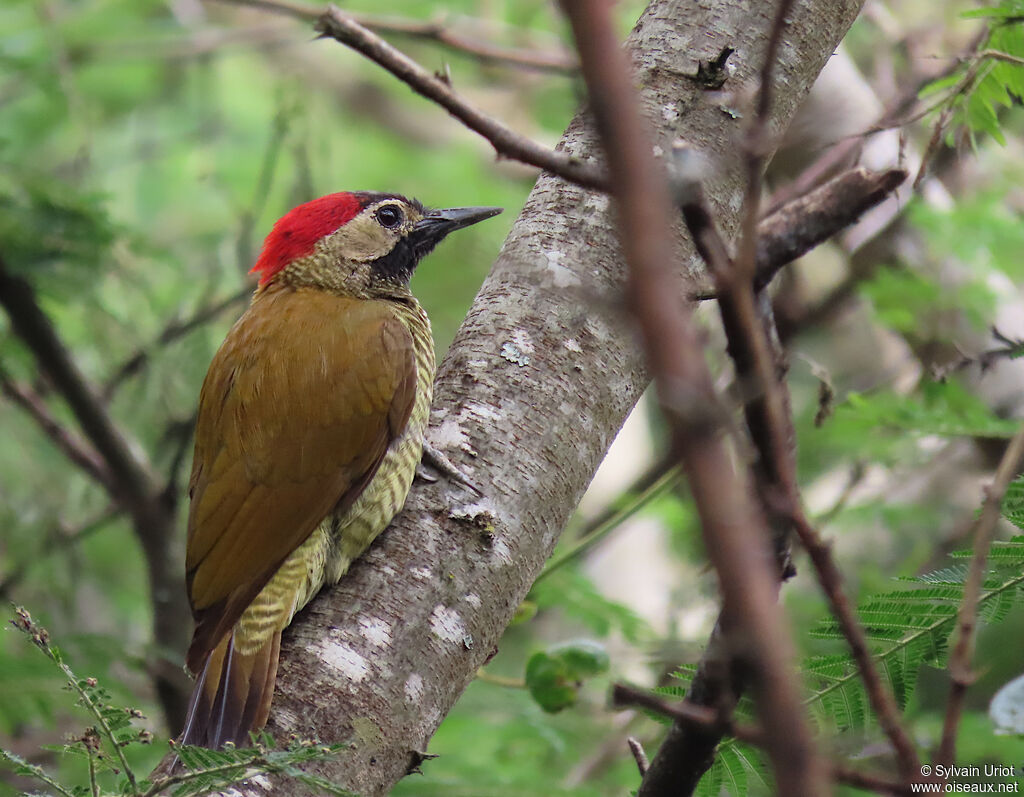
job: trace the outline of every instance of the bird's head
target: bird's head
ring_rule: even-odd
[[[342,192],[325,196],[297,206],[278,220],[264,242],[263,249],[252,271],[260,275],[260,288],[279,283],[315,287],[346,295],[364,298],[402,297],[408,294],[409,281],[418,262],[451,232],[501,213],[501,208],[479,207],[432,210],[415,201],[398,195],[372,192]]]

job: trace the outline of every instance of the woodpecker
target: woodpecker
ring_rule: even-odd
[[[214,356],[200,394],[191,479],[186,561],[186,586],[196,628],[185,661],[196,680],[180,742],[217,749],[228,742],[248,747],[249,732],[265,726],[274,690],[282,630],[325,584],[335,584],[402,507],[421,457],[436,367],[430,321],[408,286],[416,264],[450,232],[500,214],[501,208],[479,207],[433,210],[397,194],[343,191],[292,208],[273,227],[252,270],[260,276],[251,303]]]

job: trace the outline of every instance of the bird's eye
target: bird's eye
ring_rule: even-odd
[[[390,229],[399,226],[403,220],[403,214],[400,208],[396,205],[389,204],[381,207],[376,211],[375,216],[378,222],[383,226]]]

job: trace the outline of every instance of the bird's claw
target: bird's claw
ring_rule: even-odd
[[[443,452],[424,441],[421,461],[417,468],[417,475],[424,480],[431,483],[438,481],[438,474],[442,475],[455,482],[461,484],[479,496],[483,496],[482,490],[473,483]],[[436,472],[431,472],[428,468]]]

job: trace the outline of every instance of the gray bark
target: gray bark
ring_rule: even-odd
[[[384,794],[404,775],[479,668],[495,650],[502,633],[544,563],[618,429],[649,382],[622,300],[624,272],[607,198],[544,174],[538,181],[439,370],[429,436],[486,494],[480,499],[452,482],[416,483],[403,513],[335,589],[326,590],[287,631],[269,730],[279,738],[292,734],[353,742],[353,748],[318,769],[321,774],[361,794]],[[761,0],[654,0],[628,39],[640,88],[663,152],[680,136],[699,148],[710,162],[707,190],[727,234],[737,225],[743,186],[739,155],[746,103],[753,94],[775,7]],[[779,134],[861,7],[861,0],[805,0],[796,5],[779,57],[771,130]],[[705,92],[686,77],[726,46],[733,47],[736,71],[719,94]],[[583,114],[567,130],[561,147],[580,158],[593,157],[596,137]],[[679,261],[696,277],[698,259],[680,233]],[[274,783],[274,795],[302,793],[294,784]],[[255,783],[242,789],[247,794],[265,794]]]

